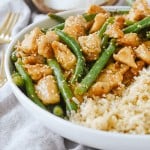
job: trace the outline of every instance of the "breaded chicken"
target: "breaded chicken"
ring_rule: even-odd
[[[64,44],[57,41],[54,41],[52,44],[52,49],[53,47],[54,54],[57,60],[60,64],[65,70],[69,70],[74,68],[76,64],[76,58],[69,48],[65,45]]]
[[[43,34],[39,27],[34,28],[29,34],[26,34],[24,40],[22,41],[20,47],[19,45],[19,49],[21,49],[24,53],[31,54],[35,53],[33,54],[37,53],[37,40],[42,34],[43,36]]]
[[[42,64],[38,64],[32,65],[27,64],[23,66],[26,68],[24,69],[26,69],[28,74],[31,76],[32,80],[37,81],[41,79],[42,77],[52,74],[52,72],[51,68],[46,65]]]
[[[78,38],[78,40],[80,44],[84,55],[86,59],[86,60],[91,61],[96,60],[98,58],[101,51],[101,43],[100,39],[96,33],[92,34],[87,35],[89,36],[82,36]]]
[[[35,86],[35,89],[38,96],[45,105],[50,104],[55,104],[59,102],[60,101],[60,97],[59,92],[55,79],[52,75],[47,75],[49,76],[44,77],[40,80],[38,82]]]
[[[65,23],[64,32],[65,32],[72,37],[74,37],[76,39],[81,36],[85,35],[86,33],[87,23],[85,19],[84,20],[83,16],[79,15],[77,16],[71,16],[66,19]]]

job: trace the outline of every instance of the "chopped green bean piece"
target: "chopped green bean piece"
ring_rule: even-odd
[[[63,117],[64,116],[64,112],[62,107],[59,105],[55,105],[57,106],[54,106],[53,110],[53,114],[57,115],[55,116]]]
[[[117,11],[110,11],[111,16],[119,15],[128,14],[130,12],[127,10],[119,10]]]
[[[146,34],[146,36],[149,40],[150,38],[150,31],[147,31]]]
[[[130,20],[125,20],[125,23],[123,23],[127,26],[133,25],[135,22]]]
[[[41,30],[45,35],[46,33],[46,32],[50,29],[46,28],[41,28]]]
[[[88,14],[84,13],[83,16],[87,22],[94,20],[94,19],[96,15],[97,14]]]
[[[24,85],[24,81],[20,74],[18,72],[14,72],[12,75],[12,79],[15,84],[20,87],[23,87]]]
[[[16,50],[14,50],[11,54],[11,60],[14,62],[16,62],[18,58],[17,58],[16,54]]]
[[[62,17],[52,13],[49,13],[48,16],[53,19],[60,23],[64,23],[65,21],[66,20]]]
[[[61,23],[61,24],[56,25],[51,28],[52,31],[56,29],[60,29],[60,30],[64,29],[64,27],[65,23]]]
[[[135,33],[141,30],[142,29],[147,28],[145,27],[150,27],[150,16],[146,17],[143,19],[135,23],[134,24],[127,27],[123,29],[124,34],[125,33],[129,33],[131,32]]]
[[[103,39],[102,37],[101,45],[102,49],[106,49],[109,43],[108,44],[109,36],[108,35],[104,35]]]

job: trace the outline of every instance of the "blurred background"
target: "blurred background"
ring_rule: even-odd
[[[110,6],[111,5],[131,5],[134,0],[60,0],[62,1],[58,0],[24,0],[30,7],[31,8],[33,9],[31,10],[35,10],[40,13],[57,12],[71,9],[80,8],[86,8],[91,4],[106,5]],[[0,2],[0,6],[5,5],[3,4],[7,2],[10,0],[4,0]],[[19,0],[21,1],[23,0]]]

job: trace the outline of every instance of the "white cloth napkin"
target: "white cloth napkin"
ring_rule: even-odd
[[[8,82],[1,88],[0,89],[0,149],[3,150],[68,150],[89,150],[91,149],[67,140],[54,133],[41,124],[39,121],[32,117],[32,115],[28,113],[18,101],[12,92]],[[20,12],[20,17],[18,21],[13,30],[12,35],[14,36],[29,23],[29,21],[34,15],[34,17],[35,21],[40,19],[41,16],[33,14],[31,18],[31,11],[24,1],[22,0],[14,0],[16,1],[7,0],[7,2],[2,4],[0,1],[0,21],[1,23],[8,11]],[[7,45],[2,45],[4,46],[0,46],[0,50],[7,48]]]

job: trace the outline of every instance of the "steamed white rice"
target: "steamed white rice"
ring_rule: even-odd
[[[80,106],[80,110],[76,113],[72,113],[70,120],[75,123],[80,124],[84,126],[101,130],[117,132],[129,133],[138,134],[150,134],[150,68],[146,69],[143,69],[138,77],[135,77],[135,82],[133,83],[126,89],[121,97],[116,97],[115,95],[111,94],[106,95],[106,98],[95,98],[95,99],[84,97],[84,101]]]

